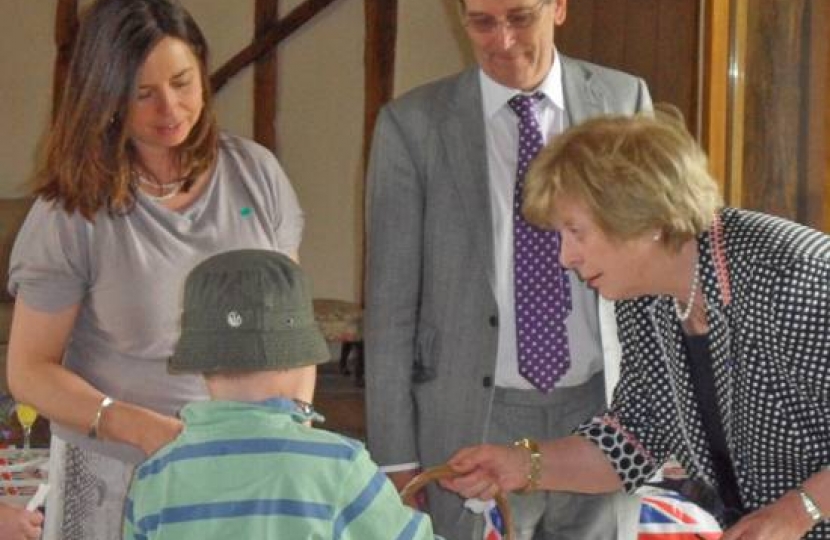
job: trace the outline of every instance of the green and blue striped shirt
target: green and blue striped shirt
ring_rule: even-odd
[[[137,467],[125,508],[124,540],[209,539],[336,539],[349,540],[434,539],[430,518],[402,504],[393,486],[372,461],[361,443],[337,434],[304,425],[302,417],[291,400],[274,399],[259,403],[213,401],[193,403],[181,410],[185,428],[178,438]]]

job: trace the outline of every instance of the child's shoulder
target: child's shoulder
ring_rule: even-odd
[[[318,442],[344,446],[356,451],[364,450],[365,445],[361,441],[339,433],[316,427],[310,427],[302,426],[305,428],[302,432],[309,440]]]
[[[290,451],[303,454],[329,458],[338,461],[353,463],[364,460],[368,457],[368,453],[363,442],[347,436],[320,428],[298,425],[293,427],[290,433],[283,433],[280,437],[283,442],[290,441]]]

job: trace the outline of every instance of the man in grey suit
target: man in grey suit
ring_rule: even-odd
[[[604,113],[633,113],[651,106],[645,82],[626,74],[568,58],[555,52],[554,28],[565,21],[567,0],[461,0],[462,18],[479,65],[455,76],[418,88],[386,106],[377,119],[368,176],[367,207],[368,248],[365,331],[369,450],[399,488],[422,468],[445,462],[456,449],[475,443],[554,438],[565,434],[603,406],[606,392],[603,369],[617,345],[615,325],[604,327],[606,318],[595,294],[569,272],[572,309],[565,322],[571,365],[550,391],[540,391],[519,373],[513,277],[513,191],[516,180],[519,119],[507,102],[516,94],[535,94],[535,116],[545,142],[570,125]],[[607,497],[536,493],[511,497],[518,539],[617,539],[614,500]],[[431,485],[427,500],[438,534],[456,540],[481,539],[482,520],[464,509],[458,497]]]

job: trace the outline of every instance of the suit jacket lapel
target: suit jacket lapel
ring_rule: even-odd
[[[483,115],[481,91],[478,76],[478,67],[466,71],[459,79],[452,102],[448,104],[446,119],[440,129],[441,142],[445,152],[450,181],[454,182],[458,191],[460,204],[468,222],[471,236],[483,263],[491,287],[495,286],[494,267],[493,224],[492,223],[485,127]]]
[[[583,69],[579,63],[564,55],[559,54],[563,75],[563,90],[566,110],[570,127],[581,123],[604,112],[602,107],[603,99],[598,93],[591,81],[591,74]]]

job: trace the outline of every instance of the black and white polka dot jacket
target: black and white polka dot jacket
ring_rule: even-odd
[[[764,506],[830,463],[830,237],[794,223],[764,214],[725,208],[710,231],[699,237],[701,283],[706,297],[710,345],[718,401],[728,445],[736,470],[741,498],[749,511]],[[675,456],[690,474],[714,484],[712,462],[693,391],[681,329],[670,297],[646,297],[615,304],[622,352],[621,376],[611,406],[604,415],[580,426],[576,432],[597,444],[612,462],[629,493],[645,482],[670,456]],[[808,538],[830,538],[830,523],[819,524]]]

